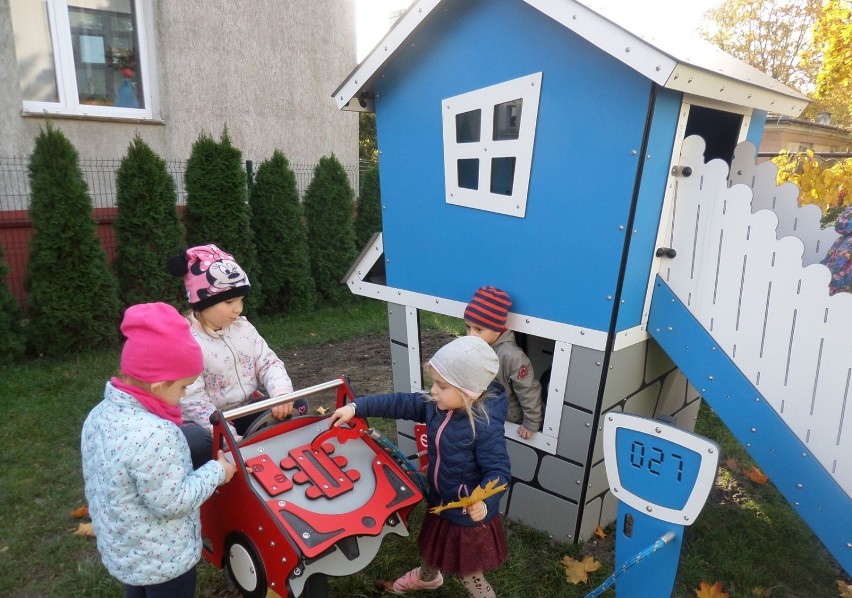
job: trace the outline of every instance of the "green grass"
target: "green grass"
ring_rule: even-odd
[[[79,451],[80,429],[88,411],[101,400],[104,383],[118,367],[118,352],[110,351],[0,368],[0,394],[3,412],[0,418],[0,441],[5,460],[0,474],[0,596],[12,598],[81,596],[107,598],[123,595],[119,584],[105,572],[93,540],[73,535],[78,523],[69,513],[84,504]],[[722,469],[721,481],[695,525],[686,530],[674,597],[692,598],[699,583],[720,581],[731,598],[753,596],[826,598],[837,596],[836,581],[842,574],[812,534],[770,484],[756,485],[739,473]],[[488,576],[502,598],[582,597],[613,572],[612,537],[579,545],[562,545],[551,541],[547,535],[508,521],[509,562]],[[350,307],[322,310],[306,315],[252,319],[271,346],[278,351],[388,331],[385,305],[377,301],[357,301]],[[422,504],[411,515],[412,538],[388,537],[373,562],[363,571],[350,577],[329,579],[330,595],[334,598],[376,597],[375,579],[392,579],[417,563],[415,538],[423,510]],[[723,448],[723,463],[730,456],[737,460],[741,472],[752,466],[748,456],[709,409],[703,407],[696,431],[717,441]],[[599,571],[593,574],[589,585],[569,585],[558,562],[566,554],[578,559],[590,553],[603,562]],[[199,596],[207,598],[229,596],[222,573],[203,561],[199,569]],[[421,326],[461,334],[456,319],[423,314]],[[442,589],[427,595],[448,598],[465,596],[459,581],[449,578]]]

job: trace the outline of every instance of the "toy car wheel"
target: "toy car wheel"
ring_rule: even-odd
[[[243,535],[233,535],[227,541],[224,559],[226,570],[231,580],[243,596],[247,598],[264,598],[267,593],[267,579],[263,563],[251,541]]]

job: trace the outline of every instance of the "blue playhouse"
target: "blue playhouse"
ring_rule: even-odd
[[[519,334],[547,391],[543,431],[525,442],[506,424],[513,479],[502,503],[505,515],[569,543],[584,540],[620,516],[618,492],[609,485],[604,446],[604,420],[618,412],[668,422],[691,432],[702,399],[708,402],[848,573],[852,571],[852,405],[849,397],[852,378],[852,295],[828,295],[829,270],[817,263],[837,233],[820,229],[818,207],[797,208],[795,185],[776,186],[774,165],[754,163],[767,112],[798,116],[809,99],[698,39],[671,40],[640,35],[601,8],[576,0],[418,0],[333,94],[340,110],[375,111],[380,158],[383,229],[363,250],[347,280],[353,293],[388,302],[395,390],[422,389],[418,315],[421,310],[460,317],[474,290],[485,283],[507,290],[515,301],[507,325]],[[399,444],[408,455],[416,450],[411,425],[399,422]]]

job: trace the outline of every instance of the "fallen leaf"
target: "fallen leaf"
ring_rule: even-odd
[[[730,470],[735,472],[738,471],[739,467],[737,461],[733,457],[729,457],[726,461],[725,466],[726,464],[726,468]]]
[[[745,472],[745,476],[749,478],[752,481],[757,484],[766,484],[769,478],[764,474],[754,465],[751,469]]]
[[[730,598],[728,594],[723,591],[721,582],[715,582],[712,586],[703,580],[695,591],[697,598]]]
[[[598,525],[595,530],[594,534],[602,539],[606,539],[607,535],[599,525]]]
[[[88,508],[85,504],[70,513],[72,518],[84,518],[89,516]]]
[[[274,591],[268,588],[265,598],[281,598],[281,596]]]
[[[837,584],[839,592],[839,596],[842,598],[852,598],[852,585],[847,584],[841,580],[837,580]]]
[[[95,537],[92,523],[80,523],[76,531],[73,532],[75,535],[87,537]]]
[[[592,557],[588,556],[584,557],[582,561],[578,561],[567,555],[562,558],[560,564],[564,567],[567,581],[576,585],[580,583],[588,583],[588,573],[596,571],[600,568],[601,564]]]
[[[8,545],[3,545],[5,546],[0,547],[0,554],[8,552],[9,548]]]
[[[508,485],[504,484],[496,486],[498,480],[496,479],[487,483],[485,488],[477,486],[469,496],[464,497],[457,501],[453,501],[445,505],[441,505],[430,509],[430,513],[437,514],[444,510],[451,508],[464,508],[506,490]]]
[[[751,594],[760,598],[770,598],[772,595],[772,590],[769,588],[760,587],[756,587],[752,589]]]
[[[325,415],[328,411],[328,409],[327,408],[323,406],[320,406],[316,408],[316,412],[321,415]]]

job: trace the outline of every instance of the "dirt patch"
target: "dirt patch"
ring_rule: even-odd
[[[387,334],[377,333],[345,341],[330,343],[288,351],[279,351],[278,355],[284,362],[295,388],[304,388],[332,380],[344,375],[349,377],[351,389],[356,396],[393,391],[392,367],[390,353],[390,341]],[[454,337],[444,332],[424,330],[421,333],[421,356],[425,361],[439,348]]]

